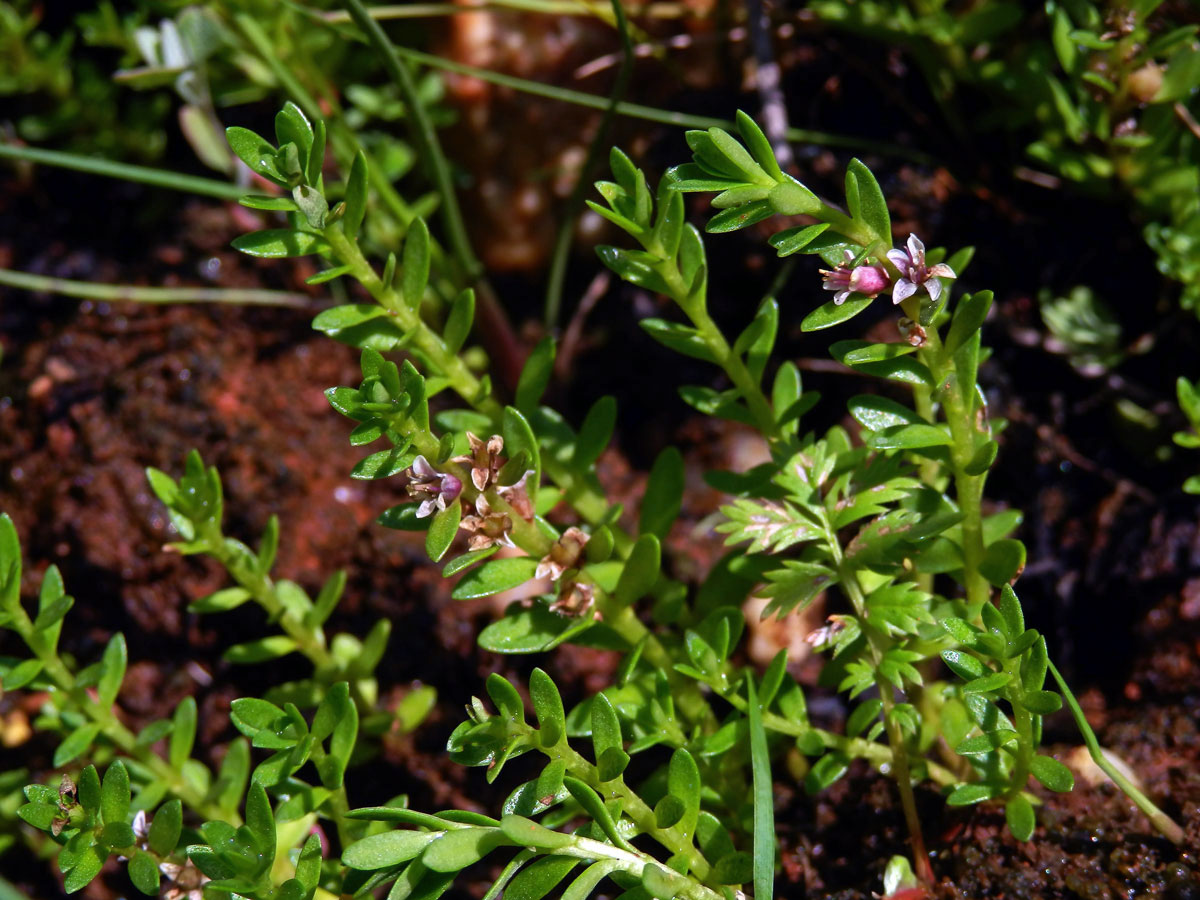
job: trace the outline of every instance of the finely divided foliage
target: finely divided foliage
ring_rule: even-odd
[[[703,413],[745,424],[761,433],[771,458],[748,472],[710,472],[708,482],[731,497],[716,528],[732,549],[697,587],[671,578],[660,546],[680,510],[685,481],[682,456],[669,449],[653,465],[640,518],[608,502],[594,469],[616,425],[616,403],[604,397],[574,423],[541,402],[555,362],[552,339],[532,352],[510,406],[465,359],[476,303],[469,288],[448,298],[432,285],[439,249],[421,219],[413,218],[401,249],[376,269],[359,244],[372,199],[369,162],[358,152],[342,184],[324,182],[325,127],[290,104],[278,114],[274,143],[246,129],[229,129],[232,152],[280,192],[241,201],[285,217],[287,224],[238,238],[238,249],[262,257],[317,255],[325,267],[311,282],[350,277],[373,299],[322,311],[313,327],[361,350],[361,383],[329,388],[329,404],[351,421],[350,444],[374,448],[350,472],[356,479],[404,478],[411,500],[381,512],[381,526],[421,532],[459,600],[491,596],[534,581],[538,597],[513,604],[479,635],[480,646],[497,653],[538,654],[565,643],[616,651],[622,658],[612,685],[568,709],[550,674],[535,668],[525,697],[515,684],[493,674],[447,742],[451,758],[497,782],[518,755],[537,760],[494,817],[455,809],[432,814],[409,810],[405,797],[347,797],[345,775],[383,731],[416,727],[432,698],[416,690],[397,711],[380,708],[375,671],[386,650],[389,623],[381,621],[363,638],[324,631],[346,584],[338,572],[313,599],[297,584],[270,576],[281,534],[274,519],[255,550],[223,533],[221,478],[192,453],[179,480],[154,469],[146,474],[180,538],[174,550],[216,558],[233,584],[192,604],[193,612],[214,615],[253,601],[269,615],[269,634],[229,648],[227,659],[248,665],[299,652],[313,663],[312,676],[233,703],[234,740],[216,774],[191,756],[198,718],[193,701],[136,736],[114,714],[127,661],[120,634],[91,665],[78,669],[55,649],[71,601],[54,569],[48,570],[34,616],[20,602],[20,552],[12,522],[0,517],[0,623],[19,634],[30,655],[3,664],[4,687],[46,691],[45,721],[64,736],[54,759],[59,767],[93,755],[111,760],[102,779],[93,765],[57,786],[29,785],[20,817],[58,842],[68,891],[87,884],[111,855],[125,858],[135,887],[153,895],[164,881],[214,897],[298,900],[387,889],[389,900],[440,897],[463,871],[486,858],[495,879],[487,897],[541,898],[558,885],[569,900],[616,889],[628,898],[769,899],[776,864],[770,762],[795,747],[804,758],[808,791],[824,790],[858,757],[894,776],[910,830],[917,878],[933,877],[913,802],[912,783],[927,779],[945,791],[949,805],[1001,802],[1012,834],[1027,841],[1036,827],[1029,776],[1055,792],[1072,788],[1069,770],[1038,751],[1042,717],[1059,709],[1044,637],[1026,627],[1012,583],[1025,564],[1014,511],[983,516],[981,498],[999,432],[976,380],[990,293],[950,297],[972,251],[925,250],[915,237],[899,270],[886,201],[871,171],[856,159],[847,167],[844,209],[826,202],[782,170],[757,124],[739,114],[741,141],[719,129],[688,132],[694,160],[667,173],[656,190],[618,149],[595,209],[641,247],[599,247],[600,259],[626,281],[674,300],[682,319],[648,318],[641,327],[667,349],[713,363],[729,387],[686,386],[681,399]],[[705,239],[684,217],[685,192],[718,192],[707,231],[719,234],[788,214],[816,219],[770,238],[779,255],[814,254],[836,270],[872,267],[870,295],[848,291],[802,316],[806,332],[839,326],[889,289],[902,312],[897,342],[836,341],[830,353],[854,371],[881,379],[880,390],[849,401],[859,431],[804,432],[801,418],[817,401],[792,363],[771,361],[780,322],[794,314],[769,298],[731,340],[708,315]],[[843,732],[816,727],[782,650],[761,675],[742,663],[743,602],[752,592],[769,598],[767,615],[786,615],[825,595],[833,613],[811,640],[826,656],[824,678],[853,701]],[[961,759],[945,766],[929,753],[940,737]]]

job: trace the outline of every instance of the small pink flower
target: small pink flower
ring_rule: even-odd
[[[858,293],[872,299],[888,287],[890,280],[887,273],[882,267],[875,265],[851,266],[855,258],[854,253],[849,250],[844,250],[844,261],[832,270],[819,270],[824,280],[823,289],[837,292],[834,297],[834,303],[839,306],[853,293]]]
[[[425,518],[437,511],[443,510],[460,495],[462,486],[459,478],[449,473],[438,473],[423,455],[418,455],[406,473],[409,479],[406,489],[410,496],[421,501],[416,514],[418,518]]]
[[[900,272],[902,277],[897,282],[893,290],[893,303],[898,304],[917,292],[918,288],[924,288],[934,303],[939,299],[943,286],[939,278],[956,279],[956,273],[946,264],[940,263],[931,267],[926,265],[924,243],[914,234],[910,234],[905,250],[890,249],[886,255]]]

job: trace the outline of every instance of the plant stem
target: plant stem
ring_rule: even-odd
[[[1155,828],[1174,844],[1182,846],[1187,838],[1184,830],[1136,787],[1106,757],[1078,702],[1053,662],[1048,662],[1049,669],[1065,699],[1093,760],[1138,807],[1147,817]]]
[[[888,767],[894,768],[894,753],[890,747],[864,738],[852,738],[812,726],[806,722],[798,723],[777,714],[764,710],[762,716],[763,725],[768,730],[792,737],[800,737],[810,734],[816,734],[826,748],[838,750],[851,758],[863,758],[878,770]],[[935,762],[927,761],[928,775],[931,780],[943,787],[957,784],[962,780],[948,769]],[[714,687],[714,691],[742,713],[747,712],[747,701],[733,690],[724,690]]]
[[[620,606],[606,596],[601,596],[597,602],[605,624],[619,633],[632,648],[645,640],[642,657],[649,666],[665,673],[671,688],[674,701],[687,720],[693,724],[702,726],[706,734],[715,731],[719,723],[710,705],[693,681],[674,670],[677,661],[660,641],[641,621],[629,607]]]
[[[885,636],[869,625],[866,599],[856,573],[847,563],[827,512],[822,511],[826,540],[839,580],[859,619],[872,661],[876,684],[882,704],[883,720],[892,754],[892,773],[897,782],[902,808],[909,834],[917,877],[928,884],[933,884],[935,879],[926,849],[912,786],[911,772],[906,744],[901,726],[894,714],[894,686],[879,671],[887,649]]]
[[[334,791],[323,805],[335,821],[340,845],[345,848],[355,839],[350,830],[355,823],[345,817],[350,808],[344,782]],[[320,742],[314,742],[311,755],[313,763],[317,764],[328,756]]]
[[[842,561],[839,547],[837,557],[840,584],[846,587],[848,596],[862,622],[876,673],[876,684],[883,706],[883,719],[892,755],[893,776],[897,783],[903,812],[910,838],[917,877],[927,884],[933,884],[935,879],[926,849],[914,795],[908,753],[900,723],[894,716],[893,685],[877,671],[885,652],[883,637],[866,623],[866,600],[855,574]]]
[[[961,522],[964,583],[968,605],[972,618],[978,615],[984,603],[989,602],[991,590],[987,579],[979,572],[986,553],[982,528],[982,497],[986,473],[974,475],[965,471],[975,453],[975,415],[963,396],[964,387],[958,383],[953,361],[947,358],[936,330],[929,327],[925,346],[917,354],[933,374],[936,396],[940,399],[952,442],[950,454],[956,499],[963,517]],[[973,383],[968,389],[973,392],[976,387]]]
[[[26,290],[101,301],[155,304],[184,303],[211,303],[235,305],[259,305],[293,307],[311,307],[312,299],[302,294],[261,289],[182,287],[149,287],[126,285],[116,285],[51,277],[0,268],[0,284]]]
[[[708,878],[711,872],[711,866],[700,851],[693,846],[692,841],[676,826],[661,829],[657,825],[654,811],[636,792],[626,786],[621,776],[606,782],[600,782],[596,768],[563,740],[553,748],[544,748],[543,752],[553,759],[562,759],[566,762],[568,773],[588,784],[600,794],[603,799],[620,798],[623,814],[631,820],[641,832],[649,835],[674,854],[679,854],[687,857],[690,871],[701,881]]]
[[[1014,797],[1024,789],[1030,776],[1033,759],[1036,755],[1036,745],[1033,714],[1021,703],[1024,691],[1020,670],[1022,655],[1004,661],[1003,670],[1012,676],[1008,686],[1014,723],[1018,736],[1016,750],[1014,754],[1015,766],[1011,778],[1012,789],[1009,796]]]
[[[554,851],[558,854],[577,857],[586,861],[608,859],[617,861],[623,869],[639,881],[647,865],[661,866],[658,862],[649,857],[639,853],[635,855],[610,843],[579,837],[573,843]],[[685,882],[678,896],[688,900],[721,900],[725,895],[705,886],[698,881],[699,876],[684,876]]]
[[[385,284],[362,254],[358,244],[347,237],[340,221],[324,228],[324,234],[340,263],[351,267],[351,274],[364,286],[374,299],[392,315],[404,332],[413,334],[412,349],[428,360],[429,364],[448,380],[455,391],[482,413],[499,423],[503,409],[468,368],[458,355],[450,352],[441,338],[421,318],[418,311],[409,307],[392,285]]]
[[[42,662],[44,672],[67,698],[94,723],[100,726],[101,732],[125,754],[148,768],[158,780],[167,785],[169,791],[192,809],[207,818],[228,820],[230,812],[208,801],[204,794],[189,783],[182,773],[148,747],[139,745],[133,732],[118,719],[113,709],[101,705],[76,685],[75,676],[52,647],[48,647],[38,637],[27,613],[21,608],[8,623]],[[231,821],[234,826],[240,821]]]
[[[240,556],[228,549],[218,524],[210,519],[204,537],[208,546],[205,552],[219,562],[240,586],[249,592],[253,600],[266,611],[272,621],[276,621],[285,634],[295,642],[297,650],[310,660],[318,670],[335,668],[336,663],[326,646],[323,630],[309,628],[282,604],[276,593],[274,582],[268,575],[261,574],[245,566]]]
[[[935,411],[930,387],[923,384],[914,384],[912,390],[915,410],[925,422],[935,423]],[[945,489],[941,477],[941,467],[937,460],[922,457],[918,465],[918,476],[922,483],[941,493]],[[916,585],[926,593],[933,594],[934,578],[932,574],[918,572],[915,577]]]
[[[739,356],[733,350],[718,327],[707,313],[704,295],[690,300],[688,286],[676,263],[666,260],[658,265],[658,270],[671,290],[671,298],[690,319],[719,365],[743,396],[759,430],[770,442],[775,443],[783,438],[770,402]],[[648,252],[663,256],[662,249],[647,245]]]

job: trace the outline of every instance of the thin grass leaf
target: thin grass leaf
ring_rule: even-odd
[[[765,731],[762,721],[762,710],[757,697],[753,676],[747,672],[747,706],[753,785],[754,817],[753,846],[753,879],[755,900],[772,900],[774,887],[775,839],[772,778]]]

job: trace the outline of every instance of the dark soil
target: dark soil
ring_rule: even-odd
[[[125,632],[132,664],[119,713],[135,730],[194,694],[202,709],[198,756],[217,759],[229,738],[228,703],[304,670],[301,663],[234,667],[220,660],[221,649],[263,626],[253,610],[202,618],[184,612],[187,603],[225,584],[215,566],[164,552],[167,520],[141,474],[147,465],[177,473],[193,447],[225,478],[226,532],[254,544],[272,513],[284,526],[276,572],[314,591],[335,568],[347,569],[351,585],[329,628],[362,634],[381,615],[393,621],[392,642],[379,674],[383,693],[397,699],[418,681],[439,688],[438,709],[418,733],[387,745],[385,759],[350,777],[351,801],[358,806],[403,791],[417,808],[487,807],[506,791],[447,761],[441,748],[469,698],[495,670],[523,683],[534,663],[545,665],[579,695],[603,686],[614,662],[608,654],[565,648],[545,660],[502,658],[477,650],[473,637],[496,613],[489,604],[455,604],[417,539],[372,522],[397,496],[396,488],[347,477],[359,455],[321,391],[357,380],[357,353],[310,331],[311,311],[83,304],[0,289],[0,505],[17,523],[26,557],[26,593],[34,593],[48,564],[58,565],[75,600],[62,645],[82,663],[93,661],[112,632]],[[1171,400],[1175,373],[1196,374],[1197,322],[1142,294],[1152,262],[1118,208],[1003,181],[1004,159],[966,160],[955,171],[882,163],[900,234],[912,227],[945,243],[980,245],[964,288],[993,287],[999,302],[985,337],[997,350],[982,374],[994,412],[1010,420],[988,495],[1025,510],[1029,566],[1019,586],[1032,624],[1047,633],[1103,744],[1131,765],[1154,798],[1188,830],[1188,848],[1175,848],[1154,834],[1124,796],[1103,784],[1045,797],[1034,841],[1020,845],[1005,833],[1001,813],[987,809],[950,810],[927,788],[918,797],[945,898],[1200,898],[1200,506],[1177,488],[1195,462],[1162,452],[1179,421]],[[122,282],[256,284],[300,289],[308,270],[301,264],[254,264],[224,248],[239,229],[231,209],[198,202],[181,204],[143,189],[58,174],[0,185],[0,264],[48,274]],[[692,471],[732,464],[741,436],[693,417],[677,401],[677,385],[713,380],[707,367],[661,352],[635,326],[659,301],[615,286],[589,318],[572,367],[550,398],[576,421],[594,397],[616,393],[622,409],[617,450],[603,458],[604,477],[615,493],[636,502],[641,476],[659,448],[678,443]],[[872,897],[889,855],[905,852],[903,825],[890,782],[861,767],[818,798],[807,798],[780,765],[777,786],[778,827],[784,846],[780,896]],[[1129,344],[1146,334],[1151,349],[1103,378],[1087,380],[1028,336],[1041,327],[1031,293],[1043,284],[1061,292],[1080,282],[1094,283],[1117,308]],[[801,336],[797,323],[815,295],[813,266],[802,261],[781,293],[785,324],[779,351],[806,369],[806,384],[826,392],[810,426],[836,423],[846,395],[876,388],[832,371],[822,336]],[[713,309],[723,324],[744,324],[777,269],[756,234],[713,240]],[[52,742],[21,728],[36,714],[37,697],[0,697],[0,771],[25,766],[34,778],[47,778]],[[525,224],[506,237],[523,249],[493,264],[511,271],[502,284],[518,324],[535,311],[542,284],[521,260],[541,260],[543,234]],[[670,562],[682,576],[702,572],[717,550],[691,538],[717,497],[699,488],[690,494]],[[12,850],[0,860],[3,875],[37,898],[57,897],[59,888],[46,863]],[[1057,756],[1077,761],[1079,738],[1068,718],[1050,720],[1046,739]],[[637,135],[650,166],[683,158],[678,136]],[[814,118],[836,67],[820,53],[808,75]],[[582,246],[571,275],[567,313],[596,270]],[[822,150],[802,160],[807,174],[830,180],[845,160]],[[124,875],[113,873],[88,888],[95,899],[129,894]],[[1159,419],[1156,428],[1140,425],[1118,411],[1123,396]],[[887,336],[891,312],[880,303],[874,320],[853,327]],[[1062,221],[1088,221],[1090,229],[1063,229]]]

